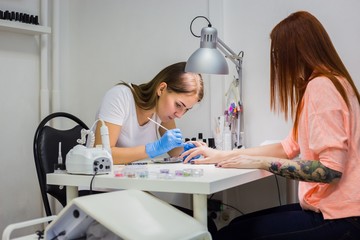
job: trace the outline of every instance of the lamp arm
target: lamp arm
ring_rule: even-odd
[[[238,55],[224,43],[221,39],[217,38],[217,48],[228,58],[235,64],[238,76],[236,80],[237,87],[239,92],[239,103],[241,108],[243,107],[242,94],[242,64],[243,52],[242,52]],[[236,136],[236,140],[237,146],[238,148],[241,140],[241,146],[245,145],[244,144],[244,139],[239,139],[241,138],[241,134],[244,130],[243,116],[243,112],[241,111],[237,119]]]
[[[219,38],[217,38],[217,46],[221,52],[235,64],[237,68],[241,68],[241,64],[240,57],[230,48]]]
[[[243,51],[242,53],[238,55],[231,49],[219,38],[217,38],[217,48],[228,58],[235,64],[238,75],[238,85],[240,97],[240,102],[242,105],[242,63]]]

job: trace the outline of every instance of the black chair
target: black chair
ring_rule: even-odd
[[[52,215],[52,214],[49,202],[48,193],[60,202],[62,206],[66,206],[66,187],[61,188],[58,186],[46,184],[46,173],[54,173],[54,166],[58,163],[59,143],[61,141],[61,150],[63,162],[65,165],[66,155],[77,143],[77,139],[81,139],[81,129],[89,129],[85,123],[78,118],[71,114],[63,112],[57,112],[49,115],[41,121],[35,133],[33,145],[33,151],[37,174],[38,178],[43,202],[47,217]],[[51,120],[56,118],[63,118],[68,119],[67,121],[75,125],[73,128],[64,130],[55,128],[48,125]]]

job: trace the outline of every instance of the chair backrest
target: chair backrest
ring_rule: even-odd
[[[77,143],[77,139],[80,139],[81,135],[81,129],[88,129],[86,124],[78,118],[71,114],[63,112],[57,112],[49,115],[41,121],[35,133],[33,145],[33,151],[37,174],[45,210],[47,216],[51,216],[52,214],[47,193],[49,194],[59,201],[64,207],[66,204],[66,187],[61,188],[58,186],[46,184],[46,174],[54,172],[54,165],[58,163],[59,143],[61,141],[61,151],[63,162],[65,165],[66,155]],[[63,118],[73,120],[75,127],[65,130],[61,129],[57,129],[48,125],[50,121],[55,118]]]

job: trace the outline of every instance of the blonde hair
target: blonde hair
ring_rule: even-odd
[[[157,104],[158,96],[156,92],[159,85],[164,81],[167,85],[167,90],[171,92],[179,93],[183,93],[191,95],[196,94],[198,98],[198,103],[202,100],[204,93],[204,89],[202,76],[199,74],[195,74],[200,77],[194,77],[194,74],[188,73],[185,72],[185,68],[186,62],[181,62],[170,65],[162,70],[150,81],[139,85],[132,84],[130,85],[124,82],[118,84],[127,85],[131,90],[133,94],[135,101],[136,105],[142,109],[147,110],[154,108]]]

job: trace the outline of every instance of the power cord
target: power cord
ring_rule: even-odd
[[[220,200],[214,199],[210,199],[214,196],[212,194],[209,199],[208,197],[207,204],[208,202],[208,210],[212,212],[222,211],[223,210],[223,206],[226,206],[235,210],[241,214],[242,215],[246,214],[245,213],[239,209],[231,205],[224,203]]]
[[[281,197],[279,184],[278,180],[277,175],[274,174],[277,187],[277,191],[278,195],[279,205],[282,206],[282,204]]]
[[[228,204],[222,203],[222,205],[229,207],[237,211],[242,215],[244,215],[246,214],[237,208],[233,206]]]
[[[204,16],[198,16],[194,18],[191,22],[190,27],[190,31],[194,37],[200,38],[201,36],[202,35],[197,35],[193,32],[192,27],[193,23],[196,19],[201,18],[205,19],[208,23],[208,27],[212,27],[212,25],[209,19]]]
[[[92,192],[92,189],[93,181],[97,173],[97,171],[96,169],[93,175],[90,183],[90,188],[89,193],[91,196]]]
[[[81,138],[79,139],[77,139],[77,143],[84,145],[89,148],[92,148],[94,146],[95,142],[95,136],[94,132],[90,129],[89,130],[85,129],[82,129],[81,132]]]
[[[81,131],[81,139],[79,139],[76,141],[80,144],[85,144],[86,142],[86,147],[91,148],[93,148],[95,143],[95,134],[94,134],[96,127],[97,122],[100,121],[101,123],[100,132],[102,144],[102,147],[108,151],[111,155],[111,150],[109,138],[109,132],[107,127],[105,123],[102,119],[97,119],[93,124],[89,130],[83,129]],[[87,139],[86,140],[86,135],[89,138]]]
[[[231,205],[223,203],[222,201],[218,200],[212,200],[212,198],[214,195],[213,193],[208,199],[208,209],[211,203],[212,207],[207,210],[214,211],[220,211],[221,209],[221,205],[229,207],[239,212],[240,214],[245,215],[245,213],[239,209]],[[279,183],[277,176],[277,175],[274,174],[277,189],[278,201],[279,201],[279,205],[282,206],[281,195],[281,193]],[[217,207],[214,208],[214,204],[216,206],[217,204]],[[213,202],[214,201],[216,202]]]
[[[66,231],[64,230],[62,231],[52,238],[51,240],[54,240],[58,239],[59,236],[64,236],[66,233]]]
[[[44,230],[38,230],[34,233],[38,236],[38,240],[45,238],[44,237]]]

